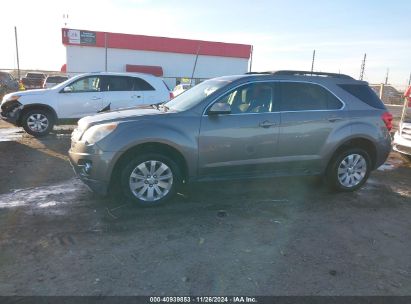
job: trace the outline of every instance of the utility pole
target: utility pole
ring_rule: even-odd
[[[360,76],[360,80],[363,80],[364,73],[365,67],[366,58],[366,54],[365,52],[364,56],[361,66]]]
[[[315,55],[315,50],[313,50],[312,63],[311,68],[311,72],[315,71],[314,70]]]
[[[107,33],[106,31],[104,36],[105,38],[105,72],[107,72],[107,63],[108,47],[108,42]]]
[[[250,61],[249,70],[250,74],[252,70],[253,53],[253,46],[251,46],[250,57]]]
[[[388,83],[389,72],[389,68],[387,68],[387,70],[385,80],[385,85],[389,84]]]
[[[17,65],[18,79],[20,82],[20,75],[19,58],[18,45],[17,30],[16,25],[14,28],[15,36],[16,51]]]
[[[194,64],[191,77],[190,80],[190,85],[193,85],[193,79],[197,63],[200,49],[201,48],[199,44],[197,51]]]

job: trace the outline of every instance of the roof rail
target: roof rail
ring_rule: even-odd
[[[247,72],[245,73],[246,75],[259,74],[270,75],[274,73],[272,72]]]
[[[336,78],[347,79],[354,79],[350,76],[345,74],[332,73],[322,72],[301,71],[295,70],[297,71],[291,70],[281,70],[277,71],[271,72],[272,75],[281,75],[300,76],[319,76]]]

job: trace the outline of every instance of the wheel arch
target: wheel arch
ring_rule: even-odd
[[[113,167],[110,178],[110,185],[112,186],[118,182],[121,170],[129,160],[130,160],[136,155],[144,153],[157,153],[169,157],[174,161],[175,161],[181,170],[182,180],[187,180],[188,176],[188,166],[187,161],[181,152],[174,147],[164,143],[156,142],[148,142],[139,144],[130,148],[124,152],[122,154],[117,160]]]
[[[367,138],[363,137],[354,137],[342,142],[332,154],[332,155],[329,159],[327,164],[327,168],[328,168],[337,155],[343,151],[344,151],[351,148],[360,148],[365,150],[368,154],[370,158],[371,162],[371,169],[375,169],[376,162],[377,160],[377,148],[375,143],[371,140]]]
[[[53,117],[53,123],[55,123],[57,121],[58,117],[56,112],[51,106],[44,104],[38,103],[34,103],[36,104],[32,104],[24,105],[22,109],[21,113],[17,122],[20,127],[22,124],[22,119],[27,112],[34,109],[40,109],[45,110],[51,113]]]

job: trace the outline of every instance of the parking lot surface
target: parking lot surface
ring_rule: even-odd
[[[7,295],[305,295],[411,295],[411,164],[396,153],[392,153],[386,164],[373,173],[364,188],[354,193],[331,193],[312,178],[282,178],[241,182],[212,183],[195,185],[179,194],[171,203],[157,208],[138,208],[120,199],[97,197],[76,179],[68,162],[67,153],[70,143],[70,128],[60,127],[52,134],[42,139],[36,139],[0,121],[0,295]]]

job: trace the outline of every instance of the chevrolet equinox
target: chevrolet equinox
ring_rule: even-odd
[[[156,205],[166,201],[174,195],[181,184],[199,181],[263,178],[277,176],[324,175],[329,186],[338,191],[353,191],[359,189],[366,181],[371,171],[384,163],[391,149],[391,138],[392,116],[366,82],[356,80],[347,75],[298,71],[276,71],[223,77],[207,80],[165,103],[112,111],[82,118],[72,135],[72,144],[69,153],[72,165],[79,177],[94,191],[104,195],[117,184],[122,194],[139,204],[147,206]]]

